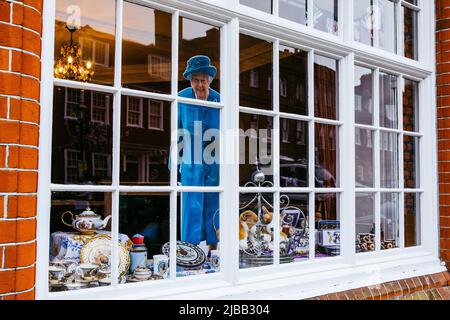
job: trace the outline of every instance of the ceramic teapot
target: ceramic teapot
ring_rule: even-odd
[[[102,216],[95,214],[89,207],[80,214],[74,217],[73,213],[69,211],[64,212],[61,217],[62,222],[66,225],[72,227],[83,234],[91,234],[89,235],[95,234],[95,231],[103,229],[107,226],[108,222],[111,218],[111,215],[107,216],[103,221],[101,217]],[[72,219],[71,224],[64,221],[65,214],[70,214]]]

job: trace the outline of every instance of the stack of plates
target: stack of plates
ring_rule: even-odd
[[[244,253],[240,255],[240,267],[243,268],[261,267],[262,266],[273,265],[274,261],[273,255],[260,255],[262,256],[249,255]],[[293,255],[280,255],[280,264],[284,264],[293,262],[295,260],[294,259]]]

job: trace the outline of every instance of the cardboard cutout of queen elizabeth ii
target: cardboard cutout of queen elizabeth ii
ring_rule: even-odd
[[[182,186],[219,186],[219,161],[205,161],[203,152],[212,142],[203,140],[206,130],[220,130],[220,110],[191,104],[178,103],[178,128],[184,130],[185,134],[189,135],[190,139],[183,138],[183,152],[179,164],[179,168]],[[181,240],[197,245],[205,239],[211,250],[216,248],[218,241],[215,229],[219,227],[219,195],[215,193],[183,193],[182,197]],[[191,86],[179,92],[180,97],[216,102],[220,102],[220,94],[209,86],[218,72],[207,56],[198,55],[189,59],[183,77],[190,81]],[[198,143],[201,143],[201,155],[194,153],[199,151]],[[214,157],[218,160],[218,153]]]

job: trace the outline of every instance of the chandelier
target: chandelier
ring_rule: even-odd
[[[76,27],[72,27],[66,26],[66,29],[71,33],[70,42],[68,42],[63,44],[60,51],[61,57],[55,62],[54,67],[54,74],[55,78],[57,78],[69,80],[82,81],[86,82],[91,80],[94,73],[90,60],[85,63],[81,61],[82,51],[78,43],[73,41],[73,33],[77,30]]]

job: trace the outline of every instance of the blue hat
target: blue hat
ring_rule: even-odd
[[[189,59],[187,63],[187,67],[183,75],[188,81],[189,79],[189,75],[190,75],[194,73],[203,73],[208,75],[214,78],[217,72],[217,68],[211,65],[211,61],[209,57],[202,55],[197,55]]]

